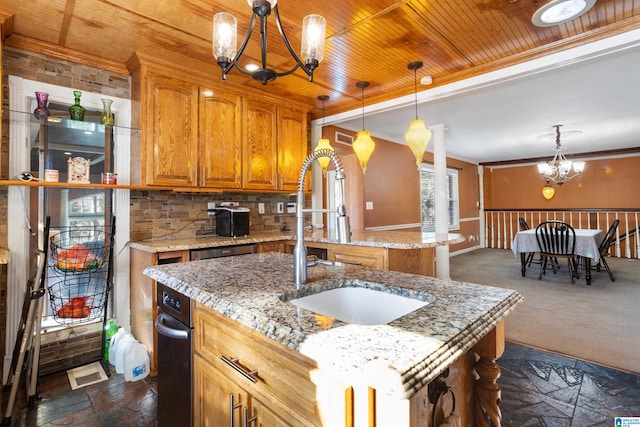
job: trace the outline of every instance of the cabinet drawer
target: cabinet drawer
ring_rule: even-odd
[[[261,242],[257,244],[257,252],[275,252],[284,253],[285,251],[285,242],[281,241],[277,241],[275,242]]]
[[[354,262],[367,267],[386,270],[388,266],[386,249],[382,248],[374,248],[353,246],[341,245],[331,245],[328,254],[329,260],[340,262]]]
[[[197,303],[194,315],[194,351],[226,375],[236,380],[252,394],[265,401],[277,401],[282,407],[290,409],[289,417],[297,418],[302,416],[305,425],[322,425],[317,409],[316,397],[317,393],[316,386],[311,380],[310,373],[317,369],[313,361],[231,320]],[[256,380],[254,384],[242,374],[222,360],[223,356],[228,359],[238,359],[234,363],[245,372],[259,371],[252,375]]]

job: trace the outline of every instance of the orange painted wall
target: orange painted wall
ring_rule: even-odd
[[[536,166],[532,165],[497,168],[484,168],[485,209],[557,209],[580,208],[640,208],[640,155],[632,157],[587,160],[583,176],[575,178],[559,187],[553,184],[557,191],[551,200],[546,200],[540,192],[545,183],[539,176]]]

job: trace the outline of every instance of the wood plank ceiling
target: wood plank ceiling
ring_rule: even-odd
[[[319,13],[327,19],[327,40],[324,59],[310,84],[302,71],[278,79],[261,89],[314,106],[312,119],[322,114],[318,95],[330,95],[325,114],[329,115],[357,108],[361,105],[361,93],[355,83],[364,80],[372,82],[365,94],[367,104],[407,95],[413,91],[413,73],[407,69],[407,63],[418,60],[426,63],[417,76],[431,75],[434,80],[433,87],[450,83],[640,27],[640,0],[599,0],[591,10],[579,18],[558,26],[539,28],[530,23],[532,15],[547,0],[399,0],[281,0],[278,4],[284,29],[294,48],[299,49],[302,18],[309,13]],[[220,70],[211,54],[212,16],[219,11],[231,12],[238,20],[238,39],[244,38],[250,18],[250,7],[243,0],[155,0],[2,0],[0,11],[13,17],[12,26],[4,35],[8,46],[30,48],[62,56],[74,51],[91,56],[97,64],[126,72],[124,65],[136,50],[210,73],[213,81],[220,79]],[[272,15],[268,22],[268,65],[277,70],[288,69],[294,64],[280,38]],[[232,84],[260,87],[260,83],[247,78],[233,70],[227,80]],[[242,61],[260,58],[256,30]]]

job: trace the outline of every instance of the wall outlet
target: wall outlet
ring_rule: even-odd
[[[213,216],[215,212],[214,211],[215,207],[216,209],[216,203],[214,202],[208,202],[207,207],[207,212],[209,216]]]
[[[277,213],[281,213],[280,214],[284,213],[284,203],[282,202],[278,202],[276,206],[277,210]]]
[[[263,203],[258,203],[258,211],[260,214],[264,214],[265,212],[265,204]]]
[[[295,203],[292,202],[288,202],[287,205],[287,213],[296,213],[296,207]]]
[[[365,205],[366,210],[372,210],[374,209],[373,205],[373,201],[367,201],[366,200]]]

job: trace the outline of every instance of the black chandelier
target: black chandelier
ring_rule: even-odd
[[[252,9],[252,16],[248,31],[239,49],[236,52],[237,42],[237,21],[234,16],[225,12],[216,13],[213,19],[213,38],[212,43],[213,55],[222,69],[222,79],[225,80],[228,72],[234,67],[244,74],[250,76],[264,85],[278,77],[289,75],[300,68],[309,76],[309,81],[313,82],[313,72],[323,58],[326,26],[326,20],[322,16],[315,14],[308,15],[303,19],[301,49],[300,56],[295,52],[287,38],[282,27],[277,5],[277,0],[247,0]],[[267,66],[267,19],[272,10],[274,13],[277,26],[284,43],[296,63],[290,70],[283,72],[277,72]],[[237,62],[243,53],[252,34],[257,17],[260,23],[261,65],[247,66],[243,67]]]

